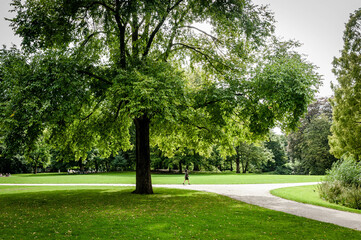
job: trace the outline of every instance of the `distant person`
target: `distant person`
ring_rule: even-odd
[[[184,186],[186,180],[187,182],[188,180],[188,185],[190,185],[189,178],[188,169],[185,169],[185,179],[183,183]]]

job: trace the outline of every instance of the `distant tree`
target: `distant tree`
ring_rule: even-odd
[[[309,105],[307,114],[301,121],[301,125],[298,131],[291,133],[288,137],[288,146],[287,151],[291,162],[298,163],[296,171],[297,173],[312,174],[324,174],[326,170],[330,168],[333,162],[338,160],[329,153],[330,149],[328,139],[331,133],[330,130],[332,119],[332,111],[331,106],[327,98],[322,98]]]
[[[272,152],[274,157],[273,156],[273,161],[267,161],[263,167],[263,171],[267,172],[271,171],[275,171],[277,170],[282,171],[282,170],[287,162],[287,155],[286,150],[287,140],[285,136],[283,135],[277,135],[271,132],[270,135],[269,140],[268,140],[264,142],[264,146]]]
[[[337,78],[338,84],[334,86],[333,85],[334,97],[331,102],[333,109],[333,121],[331,130],[332,136],[330,137],[331,153],[338,158],[344,155],[350,155],[359,161],[361,158],[361,107],[361,25],[361,8],[350,15],[350,18],[346,26],[343,37],[344,45],[342,52],[341,57],[334,59],[333,64],[334,68],[333,71]]]
[[[310,123],[304,131],[303,141],[302,146],[302,159],[301,163],[306,171],[311,174],[325,174],[327,169],[331,169],[333,163],[337,161],[337,160],[334,156],[330,154],[330,149],[329,145],[328,138],[331,134],[330,127],[331,129],[331,123],[328,117],[324,115],[321,115]]]
[[[270,161],[274,161],[273,158],[274,157],[271,151],[263,146],[262,144],[257,145],[253,144],[241,143],[240,145],[236,147],[236,153],[237,151],[236,158],[239,159],[239,162],[242,169],[242,173],[246,173],[247,172],[251,169],[256,170],[260,170],[262,165]],[[238,160],[236,160],[237,168],[237,174],[239,168],[238,164]]]
[[[33,169],[33,174],[37,174],[38,167],[39,168],[43,168],[47,167],[50,163],[51,156],[50,151],[50,147],[45,143],[43,138],[40,138],[31,148],[26,150],[25,157],[26,161],[30,164]]]

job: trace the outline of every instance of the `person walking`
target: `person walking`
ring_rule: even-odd
[[[188,181],[188,185],[190,185],[189,178],[188,169],[185,169],[185,179],[183,183],[183,185],[185,185],[185,181]]]

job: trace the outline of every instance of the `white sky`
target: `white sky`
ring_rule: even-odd
[[[330,81],[336,83],[335,77],[331,71],[333,57],[341,55],[339,53],[343,46],[343,42],[342,37],[345,23],[347,22],[350,14],[361,7],[361,0],[253,0],[255,4],[269,5],[269,9],[275,13],[276,25],[276,35],[286,40],[291,39],[297,40],[304,45],[298,51],[307,55],[308,60],[319,67],[319,73],[323,75],[324,83],[320,90],[319,96],[331,96]],[[19,38],[15,37],[12,30],[9,26],[9,22],[3,18],[13,16],[13,14],[8,12],[11,8],[9,4],[12,0],[0,0],[0,46],[4,44],[9,46],[13,43],[19,45],[20,41]]]
[[[361,7],[361,0],[253,0],[255,4],[269,5],[269,9],[275,14],[276,26],[276,36],[282,36],[284,40],[292,39],[297,40],[304,45],[298,51],[307,55],[307,59],[314,64],[319,67],[318,71],[323,77],[323,85],[320,89],[318,96],[332,96],[332,91],[330,87],[330,82],[336,83],[336,79],[332,71],[332,62],[334,57],[340,56],[340,51],[343,47],[343,42],[342,38],[345,25],[347,22],[351,13]]]

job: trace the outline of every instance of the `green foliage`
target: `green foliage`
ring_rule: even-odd
[[[344,46],[342,52],[341,57],[334,59],[333,63],[334,67],[333,71],[337,77],[338,84],[333,87],[334,93],[334,97],[332,101],[333,113],[332,135],[330,138],[331,151],[335,156],[339,158],[345,154],[354,156],[357,160],[361,159],[361,144],[359,140],[361,135],[361,112],[360,114],[361,105],[360,101],[361,97],[361,17],[361,9],[357,9],[350,17],[345,29],[343,38],[344,42]]]
[[[288,154],[292,163],[294,173],[313,174],[324,174],[326,170],[331,168],[333,161],[334,163],[337,159],[329,153],[330,148],[328,138],[331,134],[330,130],[331,126],[332,110],[329,102],[327,98],[322,98],[309,105],[307,115],[301,120],[301,124],[299,131],[291,133],[288,137]]]
[[[358,163],[354,161],[355,160],[351,158],[347,158],[339,161],[332,165],[332,169],[328,171],[326,176],[325,181],[333,182],[338,181],[336,182],[340,182],[341,185],[346,186],[350,186],[361,187],[361,163]]]
[[[44,141],[44,139],[39,139],[32,148],[27,150],[25,154],[25,159],[32,167],[35,175],[37,172],[37,168],[43,168],[47,167],[50,163],[51,154],[50,153],[50,148]]]
[[[271,132],[270,134],[270,138],[269,140],[264,142],[264,146],[272,152],[274,161],[267,161],[262,168],[262,170],[266,172],[275,171],[275,173],[280,174],[286,174],[288,173],[284,165],[287,163],[287,158],[286,149],[287,141],[285,136],[281,135],[277,135]]]
[[[338,204],[357,209],[361,209],[361,163],[357,163],[354,159],[350,158],[346,158],[335,163],[330,171],[328,171],[323,183],[319,187],[320,196],[328,201]]]
[[[262,165],[267,163],[268,162],[274,162],[274,156],[271,150],[268,149],[263,146],[263,144],[253,144],[241,143],[240,145],[236,147],[237,154],[239,157],[242,168],[242,172],[245,173],[249,171],[256,171],[261,168]]]
[[[265,7],[252,4],[250,0],[234,1],[187,1],[169,0],[135,1],[54,0],[50,1],[16,0],[12,4],[16,16],[10,20],[15,33],[22,38],[22,50],[3,49],[0,54],[0,115],[1,137],[9,156],[32,147],[45,130],[49,133],[46,140],[55,147],[64,161],[85,161],[91,149],[96,148],[102,158],[114,156],[120,151],[126,151],[137,145],[136,149],[145,153],[150,153],[148,143],[132,142],[130,130],[134,121],[141,118],[150,122],[150,145],[161,150],[164,157],[181,156],[191,150],[193,155],[210,156],[215,145],[219,147],[219,153],[222,158],[235,153],[234,146],[241,142],[264,139],[270,128],[279,125],[286,130],[294,129],[313,97],[320,80],[315,67],[293,50],[299,44],[292,42],[280,42],[273,38],[273,16]],[[251,162],[264,161],[270,158],[254,147],[257,153]]]

